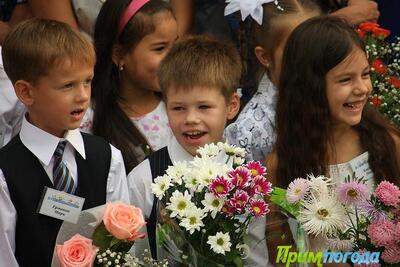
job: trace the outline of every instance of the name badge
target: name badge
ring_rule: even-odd
[[[43,192],[41,201],[39,202],[38,209],[38,213],[68,222],[75,223],[77,222],[84,203],[85,199],[65,192],[56,190],[46,186]]]

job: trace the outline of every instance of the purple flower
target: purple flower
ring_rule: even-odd
[[[364,183],[356,181],[349,181],[351,182],[342,183],[338,184],[336,188],[336,192],[338,200],[344,204],[348,205],[357,204],[366,200],[368,196],[368,188]]]
[[[212,180],[210,187],[210,191],[218,198],[224,197],[228,195],[228,194],[233,188],[233,186],[230,181],[229,181],[225,178],[221,176],[218,176]]]
[[[251,174],[250,170],[245,167],[241,166],[238,167],[232,171],[231,170],[228,174],[232,179],[231,178],[231,183],[241,189],[247,186],[251,179]]]

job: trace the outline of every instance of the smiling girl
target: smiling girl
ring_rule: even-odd
[[[275,151],[267,161],[270,176],[278,186],[285,187],[294,179],[312,173],[316,175],[328,175],[336,182],[354,174],[358,177],[366,179],[371,185],[384,179],[397,183],[400,178],[400,131],[388,123],[369,105],[368,100],[372,87],[369,74],[370,70],[363,43],[351,28],[342,20],[332,17],[316,17],[300,25],[290,36],[284,52],[282,70],[280,78],[280,91],[277,108],[277,141]]]

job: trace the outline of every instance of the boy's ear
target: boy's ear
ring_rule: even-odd
[[[114,44],[112,48],[112,60],[114,64],[118,67],[121,67],[119,66],[123,65],[123,54],[121,46],[117,44]]]
[[[240,106],[240,98],[238,94],[236,92],[231,96],[230,101],[228,104],[228,110],[227,119],[230,120],[234,118],[237,114],[239,112]]]
[[[261,46],[256,46],[254,49],[255,54],[259,62],[268,69],[270,65],[271,61],[271,59],[269,55],[265,49]]]
[[[19,80],[15,82],[14,87],[14,88],[16,95],[21,102],[27,107],[31,106],[34,102],[33,86],[28,82],[24,80]]]

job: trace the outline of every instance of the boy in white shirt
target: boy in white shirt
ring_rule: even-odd
[[[196,36],[177,42],[161,63],[159,70],[159,79],[166,105],[169,122],[174,135],[167,146],[155,152],[130,172],[128,176],[128,184],[131,202],[142,209],[147,220],[147,226],[150,246],[155,257],[155,250],[156,202],[151,190],[151,184],[156,177],[164,174],[169,165],[179,161],[191,161],[196,154],[197,149],[207,144],[223,141],[223,134],[227,121],[233,119],[238,112],[240,105],[240,99],[236,91],[241,75],[241,62],[235,47],[203,36]],[[260,253],[266,255],[266,247],[263,246]],[[266,256],[261,258],[261,262],[267,260]]]
[[[53,217],[47,216],[38,211],[41,206],[42,193],[51,188],[55,194],[64,194],[59,191],[66,191],[72,199],[78,196],[85,199],[82,209],[94,207],[109,201],[121,200],[125,202],[130,201],[127,189],[125,169],[120,151],[109,144],[101,138],[80,133],[78,129],[83,116],[89,104],[95,56],[94,48],[90,40],[64,23],[48,20],[33,19],[20,24],[10,32],[4,43],[2,53],[5,70],[13,84],[17,96],[28,110],[22,121],[21,132],[0,150],[0,251],[0,262],[6,266],[50,266],[56,237],[63,220]]]

